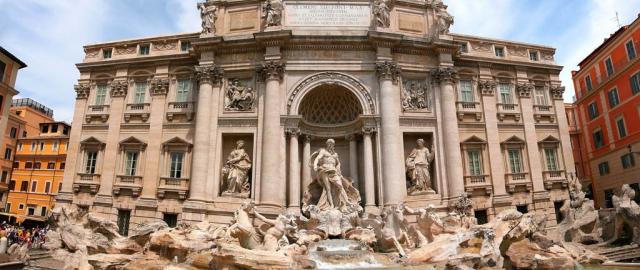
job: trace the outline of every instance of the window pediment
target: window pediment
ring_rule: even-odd
[[[165,141],[162,145],[165,152],[169,149],[185,149],[186,151],[190,151],[192,147],[192,144],[185,140],[179,137],[175,137],[167,141]]]
[[[102,149],[105,147],[105,143],[92,136],[80,142],[81,147],[84,148],[95,148]]]
[[[560,144],[560,140],[551,135],[538,142],[539,145],[542,146],[556,147]]]
[[[465,148],[483,148],[486,146],[487,142],[481,138],[474,135],[461,142],[462,147]]]
[[[132,136],[124,140],[119,143],[120,149],[138,149],[142,151],[146,148],[147,144],[144,142]]]
[[[525,141],[522,139],[516,136],[513,136],[508,139],[502,142],[501,144],[503,148],[523,148],[525,144]]]

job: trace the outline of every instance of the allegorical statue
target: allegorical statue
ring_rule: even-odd
[[[430,151],[425,145],[425,141],[422,139],[417,139],[417,147],[412,150],[412,151],[406,159],[406,165],[407,175],[410,181],[409,190],[409,194],[434,191],[431,187],[430,164],[434,158],[434,149]],[[435,148],[435,146],[431,147]]]
[[[373,12],[375,16],[376,20],[378,26],[383,27],[389,27],[390,25],[390,0],[376,0],[374,3],[374,7]]]
[[[272,26],[277,26],[281,24],[282,12],[284,8],[282,0],[266,0],[263,4],[262,8],[263,12],[262,16],[265,20],[265,24],[267,27]]]
[[[246,111],[251,110],[253,105],[254,99],[254,92],[252,87],[242,86],[239,79],[233,79],[227,89],[225,96],[225,110],[234,111]]]
[[[245,142],[242,140],[237,140],[235,149],[229,154],[223,170],[223,174],[226,174],[226,188],[222,195],[245,197],[249,196],[250,186],[248,176],[248,172],[252,166],[250,158],[244,147]]]
[[[446,9],[446,6],[440,1],[434,1],[436,15],[438,34],[443,35],[448,34],[450,26],[454,24],[454,20],[453,16],[450,15]]]
[[[335,151],[335,141],[329,138],[326,143],[326,148],[322,148],[312,154],[310,165],[316,173],[316,177],[308,187],[303,200],[305,206],[313,205],[321,211],[332,209],[337,209],[344,213],[351,212],[358,207],[360,196],[358,190],[353,187],[351,180],[344,177],[341,172],[341,165],[338,154]]]
[[[200,13],[202,21],[202,33],[205,34],[215,34],[216,30],[215,26],[215,22],[217,18],[217,14],[216,14],[218,9],[216,5],[211,5],[207,6],[205,2],[198,4],[198,8],[200,11]]]

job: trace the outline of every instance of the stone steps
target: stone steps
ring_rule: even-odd
[[[636,258],[640,258],[640,250],[637,244],[632,244],[634,245],[630,245],[619,247],[615,247],[603,249],[598,252],[601,255],[606,257],[612,261],[619,261]]]

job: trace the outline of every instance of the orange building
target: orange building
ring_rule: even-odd
[[[70,125],[63,122],[52,122],[50,123],[41,123],[39,135],[19,139],[15,156],[11,181],[9,185],[10,192],[6,207],[6,212],[17,217],[17,221],[20,222],[25,219],[43,220],[54,205],[55,198],[61,186],[65,167],[65,162],[70,129]]]
[[[640,17],[631,24],[620,28],[581,62],[579,64],[579,71],[572,72],[576,95],[575,109],[576,113],[576,131],[582,137],[574,140],[574,147],[580,150],[574,152],[574,159],[583,161],[584,175],[592,181],[593,195],[597,206],[604,208],[612,207],[612,197],[623,184],[628,184],[636,190],[636,201],[640,201],[640,166],[637,161],[640,151]]]
[[[18,70],[26,67],[26,64],[6,50],[0,46],[0,130],[6,130],[11,117],[9,111],[10,106],[13,96],[19,94],[15,87],[18,71]],[[0,200],[3,206],[6,201],[8,188],[8,181],[10,174],[10,161],[12,157],[12,152],[7,153],[5,144],[6,136],[0,136],[0,145],[4,146],[5,152],[3,156],[3,160],[0,165],[2,171],[0,177]]]

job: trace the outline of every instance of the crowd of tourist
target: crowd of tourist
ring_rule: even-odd
[[[40,248],[45,241],[45,237],[49,229],[49,225],[42,228],[38,226],[32,228],[28,228],[18,225],[13,225],[5,223],[0,224],[0,238],[5,237],[7,238],[8,244],[7,246],[17,243],[21,245],[27,244],[28,248]]]

